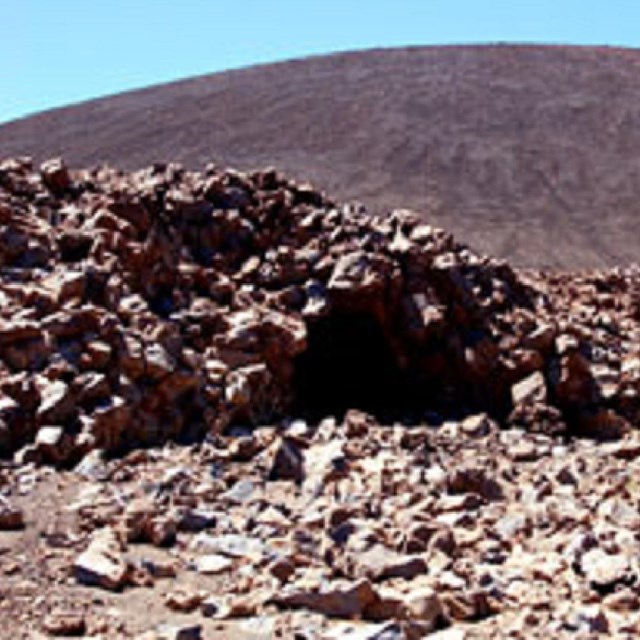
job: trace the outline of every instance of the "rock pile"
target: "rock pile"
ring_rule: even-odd
[[[169,164],[126,175],[108,168],[71,172],[57,159],[36,169],[25,159],[0,163],[0,455],[14,459],[0,465],[0,613],[12,638],[36,628],[50,636],[177,638],[462,638],[635,637],[640,633],[637,477],[640,470],[640,413],[640,275],[634,270],[568,276],[519,271],[475,253],[403,210],[378,219],[354,206],[340,207],[310,187],[289,181],[272,169],[247,175],[211,166],[195,174]]]
[[[71,173],[59,159],[34,168],[28,159],[12,159],[0,164],[0,452],[60,465],[76,462],[94,448],[115,452],[178,438],[193,439],[208,433],[219,434],[233,424],[258,424],[295,413],[320,417],[356,406],[385,417],[463,414],[483,409],[499,421],[557,434],[569,430],[604,436],[618,436],[637,415],[640,365],[635,338],[638,328],[633,272],[566,281],[529,274],[526,280],[504,263],[476,254],[407,211],[396,211],[386,218],[371,217],[354,205],[340,207],[306,184],[295,184],[272,169],[249,174],[209,166],[202,174],[161,164],[129,175],[105,167]]]
[[[341,422],[327,418],[315,426],[298,419],[287,426],[233,427],[214,442],[138,450],[111,461],[92,451],[74,471],[31,465],[9,465],[3,475],[9,496],[3,512],[23,515],[0,520],[0,617],[6,621],[7,637],[44,637],[74,635],[108,638],[218,638],[228,640],[303,638],[307,640],[437,639],[638,637],[640,633],[640,517],[637,506],[640,438],[636,431],[611,444],[501,428],[484,413],[437,426],[380,425],[372,416],[351,409]],[[48,635],[18,635],[23,629],[41,629]]]

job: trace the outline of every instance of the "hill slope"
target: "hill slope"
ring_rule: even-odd
[[[85,165],[105,161],[127,169],[169,159],[197,168],[209,161],[246,168],[274,165],[297,177],[308,178],[341,199],[359,199],[375,211],[396,207],[412,207],[480,249],[524,265],[572,268],[626,264],[637,259],[640,229],[636,221],[640,189],[640,52],[632,50],[559,47],[489,46],[416,48],[339,54],[228,72],[145,89],[51,111],[0,126],[0,156],[28,154],[41,158],[62,153],[70,162]]]

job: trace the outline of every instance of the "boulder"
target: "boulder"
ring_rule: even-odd
[[[65,435],[64,427],[60,426],[49,425],[40,427],[36,436],[35,443],[37,451],[42,459],[53,464],[58,464],[66,460],[70,451],[70,438]]]
[[[41,424],[53,424],[58,423],[63,424],[72,417],[76,409],[73,395],[69,386],[61,380],[46,381],[41,388],[41,402],[36,413],[36,417]]]
[[[71,188],[72,182],[68,170],[64,162],[61,158],[55,158],[46,161],[40,166],[40,170],[43,182],[50,190],[56,194],[62,194]]]
[[[377,581],[394,578],[401,578],[409,580],[419,575],[427,573],[428,568],[425,559],[417,555],[406,555],[388,549],[382,545],[378,544],[365,551],[359,552],[354,559],[354,572],[359,577],[365,577]]]
[[[540,371],[536,371],[513,385],[511,392],[513,405],[517,406],[524,404],[546,403],[547,399],[547,392],[546,383],[543,375]]]
[[[115,532],[109,528],[104,528],[96,531],[93,535],[87,548],[74,562],[74,570],[76,579],[80,584],[97,587],[112,591],[118,591],[126,584],[130,570],[124,557],[122,547]]]
[[[304,456],[302,451],[292,438],[280,438],[274,442],[267,454],[271,458],[268,476],[269,480],[290,480],[299,484],[303,482],[305,474],[304,469]]]
[[[0,493],[0,531],[9,531],[22,529],[25,525],[23,511],[12,503],[8,498],[4,497]]]
[[[271,602],[283,608],[305,608],[330,617],[345,618],[361,617],[368,606],[369,606],[379,597],[368,578],[351,583],[339,582],[307,587],[294,585],[286,586],[278,593],[272,597]]]

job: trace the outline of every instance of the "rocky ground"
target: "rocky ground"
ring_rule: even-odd
[[[0,163],[0,612],[2,637],[82,636],[108,638],[437,638],[636,637],[640,631],[640,590],[638,484],[640,387],[640,281],[636,269],[569,275],[514,271],[506,263],[477,255],[406,210],[375,218],[268,170],[249,174],[209,167],[201,174],[164,164],[131,175],[105,168],[70,173],[58,159],[35,168],[27,158]]]
[[[435,426],[381,426],[363,412],[351,411],[340,424],[328,418],[313,429],[300,420],[276,427],[244,429],[196,446],[141,450],[109,463],[92,454],[74,471],[7,465],[1,478],[8,500],[0,508],[0,616],[4,621],[2,638],[36,638],[67,635],[107,638],[449,638],[636,638],[640,632],[638,483],[640,476],[640,440],[635,434],[609,445],[578,439],[568,442],[515,429],[502,430],[484,414]]]

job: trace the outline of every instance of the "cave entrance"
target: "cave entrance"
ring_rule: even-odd
[[[314,421],[330,415],[342,418],[347,409],[359,409],[375,415],[380,421],[406,418],[414,405],[406,383],[408,378],[399,367],[382,329],[375,318],[364,313],[354,313],[334,312],[327,317],[311,322],[308,327],[308,348],[296,359],[294,376],[295,410],[297,414]]]

